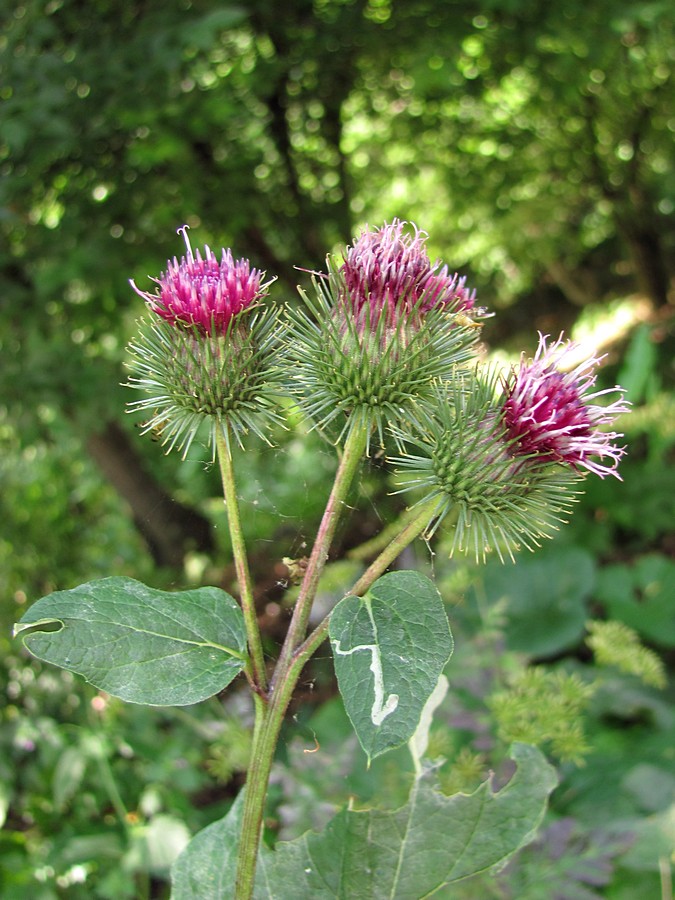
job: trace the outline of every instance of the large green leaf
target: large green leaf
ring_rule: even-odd
[[[410,739],[418,725],[424,705],[436,686],[440,675],[453,650],[453,642],[443,602],[433,582],[418,572],[391,572],[379,578],[364,597],[347,596],[336,607],[330,619],[330,637],[339,687],[348,714],[363,748],[370,759],[398,746]]]
[[[448,797],[438,792],[426,776],[416,780],[407,803],[396,811],[341,811],[321,833],[308,833],[294,841],[279,843],[274,851],[261,847],[256,878],[255,900],[419,900],[446,886],[501,864],[533,838],[545,812],[548,796],[558,782],[554,771],[537,748],[515,743],[511,751],[518,768],[508,785],[495,794],[488,779],[472,795],[458,794]],[[232,896],[236,871],[236,852],[241,824],[243,791],[227,815],[198,833],[176,861],[172,871],[172,900],[223,900]]]
[[[595,564],[591,555],[581,548],[556,545],[544,552],[519,557],[515,566],[491,563],[484,567],[480,583],[468,590],[468,597],[478,609],[480,595],[488,604],[504,603],[505,635],[509,649],[535,656],[554,655],[578,643],[583,635],[588,612],[586,603],[593,589],[595,577]]]
[[[666,557],[651,553],[639,559],[632,565],[616,564],[608,565],[599,573],[596,596],[606,606],[610,616],[628,625],[650,640],[662,646],[675,646],[675,619],[673,612],[675,597],[675,563]]]
[[[274,852],[262,848],[254,898],[261,900],[419,900],[446,886],[500,864],[533,838],[545,812],[548,796],[557,783],[555,773],[536,748],[516,743],[511,753],[519,768],[507,786],[495,794],[488,780],[470,795],[443,796],[425,777],[415,783],[408,803],[396,812],[345,810],[335,817],[321,834],[309,833],[296,840],[279,844]],[[203,900],[212,900],[212,895],[201,895]]]
[[[198,702],[221,691],[244,668],[246,639],[242,612],[232,597],[214,586],[173,593],[154,590],[130,578],[112,577],[87,583],[70,590],[52,593],[33,605],[15,628],[15,633],[28,632],[23,635],[25,646],[36,657],[81,675],[95,686],[124,700],[147,705],[184,705]]]
[[[226,816],[203,829],[196,834],[172,866],[172,900],[224,900],[233,896],[237,862],[237,853],[243,808],[244,791],[240,791],[238,797]]]

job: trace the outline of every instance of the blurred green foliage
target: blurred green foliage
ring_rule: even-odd
[[[458,646],[447,672],[452,687],[432,729],[429,752],[447,791],[474,789],[491,768],[503,780],[512,708],[560,764],[561,782],[544,832],[502,873],[470,880],[453,898],[572,896],[618,900],[664,893],[673,850],[675,716],[672,708],[675,401],[671,296],[675,198],[672,162],[674,13],[667,0],[644,3],[508,0],[391,3],[386,0],[292,0],[249,0],[244,4],[24,0],[8,8],[0,38],[0,606],[0,682],[6,700],[0,712],[0,896],[13,900],[166,897],[169,860],[190,834],[222,815],[240,786],[251,712],[235,688],[221,701],[185,710],[148,710],[115,702],[59,671],[26,660],[8,636],[23,607],[44,593],[108,574],[129,575],[161,587],[232,579],[217,474],[198,447],[182,465],[124,423],[123,434],[151,478],[212,521],[218,542],[214,558],[187,554],[183,571],[156,569],[124,499],[97,470],[87,439],[123,417],[123,349],[140,309],[127,278],[143,286],[181,246],[174,229],[190,223],[196,243],[230,246],[279,278],[276,299],[292,301],[295,285],[338,242],[348,241],[359,222],[408,217],[429,231],[431,248],[479,289],[479,302],[500,314],[484,329],[486,342],[533,347],[536,328],[556,334],[585,310],[597,311],[599,340],[611,350],[605,385],[624,384],[635,409],[621,424],[630,447],[619,482],[589,478],[571,523],[545,551],[506,567],[448,562],[440,539],[405,559],[405,566],[433,570],[447,604]],[[280,747],[267,820],[270,841],[322,825],[349,796],[355,806],[402,803],[413,771],[405,749],[376,760],[369,771],[335,691],[330,662],[320,656],[307,671]],[[253,556],[270,651],[283,627],[287,572],[281,558],[302,559],[321,511],[334,461],[330,447],[297,425],[272,448],[256,447],[239,458],[245,533]],[[386,471],[372,459],[341,537],[340,552],[363,542],[402,510]],[[587,621],[624,624],[638,640],[613,659],[585,642]],[[547,725],[533,715],[559,685],[580,685],[586,710]],[[642,320],[610,335],[607,301],[640,291]],[[339,562],[327,572],[323,602],[333,602],[350,579]],[[632,663],[655,655],[670,685],[660,688]],[[519,690],[537,676],[536,692]]]

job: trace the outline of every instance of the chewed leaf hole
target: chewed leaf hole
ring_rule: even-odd
[[[52,633],[61,631],[65,626],[63,621],[56,619],[47,619],[28,624],[17,623],[13,630],[14,638],[20,634],[24,638],[29,635],[36,633]]]
[[[243,613],[233,597],[218,588],[204,587],[186,591],[168,592],[157,590],[127,577],[109,577],[95,580],[66,591],[58,591],[36,601],[26,612],[14,632],[21,637],[27,650],[36,658],[76,673],[99,689],[128,702],[152,706],[175,706],[190,705],[220,693],[246,666],[246,634]]]

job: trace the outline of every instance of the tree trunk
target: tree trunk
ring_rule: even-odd
[[[574,306],[583,308],[598,296],[597,286],[593,289],[589,288],[585,274],[578,268],[572,273],[561,260],[550,260],[546,267],[547,273],[563,294]]]
[[[627,223],[623,221],[620,225],[620,230],[629,250],[639,291],[652,301],[657,308],[668,304],[669,279],[662,250],[660,236],[655,229],[639,227],[638,223]]]
[[[87,450],[101,471],[131,508],[135,525],[146,541],[156,565],[180,569],[187,553],[193,551],[208,553],[213,550],[213,539],[210,522],[198,512],[175,501],[155,480],[146,470],[124,431],[114,422],[109,422],[103,431],[90,435],[87,440]]]
[[[627,245],[633,266],[638,289],[658,307],[665,306],[668,302],[669,286],[669,272],[661,238],[659,218],[647,193],[639,185],[635,184],[628,188],[628,203],[615,204],[615,217],[618,232]]]

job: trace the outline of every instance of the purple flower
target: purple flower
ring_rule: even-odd
[[[533,360],[527,362],[522,358],[519,368],[513,371],[506,384],[503,417],[514,453],[535,457],[540,461],[566,463],[576,470],[583,468],[602,477],[609,474],[619,478],[617,467],[626,450],[614,443],[622,434],[600,430],[600,426],[612,423],[616,416],[629,411],[630,404],[621,397],[605,407],[592,402],[601,395],[616,392],[623,394],[623,389],[617,386],[607,390],[593,391],[596,380],[596,369],[602,358],[591,358],[575,365],[572,360],[579,349],[577,344],[563,341],[562,336],[550,346],[546,345],[547,336],[540,335],[539,345]]]
[[[452,311],[467,311],[473,307],[476,294],[465,287],[465,279],[448,273],[447,265],[440,268],[439,261],[432,265],[424,247],[428,235],[411,223],[412,233],[404,231],[408,223],[396,219],[375,231],[364,231],[351,247],[347,248],[342,265],[339,270],[344,279],[345,299],[358,322],[365,324],[366,315],[372,328],[384,312],[389,324],[396,324],[401,317],[427,312],[436,307],[447,307]]]
[[[178,230],[183,233],[188,253],[178,263],[176,257],[167,263],[167,270],[158,278],[152,278],[160,288],[154,295],[140,290],[132,279],[130,282],[134,290],[145,300],[152,311],[173,325],[182,325],[196,328],[205,334],[223,334],[227,331],[231,321],[240,313],[256,304],[265,294],[270,282],[261,284],[265,273],[251,268],[248,259],[234,260],[231,251],[223,249],[220,262],[207,245],[203,259],[198,249],[194,255],[187,234],[188,225]]]

